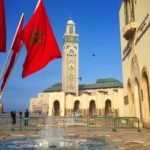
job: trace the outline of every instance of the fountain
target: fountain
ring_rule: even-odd
[[[76,126],[75,126],[78,121],[78,119],[74,116],[69,116],[64,120],[56,116],[57,117],[48,117],[45,127],[39,132],[38,137],[39,138],[21,138],[9,139],[2,141],[0,141],[0,149],[5,150],[97,150],[117,150],[117,145],[119,145],[118,143],[114,143],[109,141],[103,136],[91,136],[90,133],[92,132],[85,128],[85,130],[80,130],[80,127]],[[82,131],[86,131],[86,135],[82,136]],[[64,131],[64,123],[68,124],[67,125],[67,126]],[[71,128],[71,134],[69,134],[65,131],[70,131]],[[72,122],[69,124],[70,120]]]
[[[69,139],[70,138],[65,137],[64,130],[63,130],[60,118],[57,116],[53,117],[48,117],[47,122],[44,128],[44,129],[41,130],[39,135],[40,137],[41,138],[35,141],[36,142],[36,146],[41,148],[42,149],[54,149],[69,148],[73,148],[77,147],[77,143],[73,140]]]

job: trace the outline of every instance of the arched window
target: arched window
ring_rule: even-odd
[[[69,34],[73,34],[73,27],[71,25],[69,28]]]
[[[71,56],[75,56],[75,54],[74,50],[71,49],[71,51],[70,49],[68,55]]]

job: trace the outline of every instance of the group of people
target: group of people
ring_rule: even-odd
[[[26,111],[24,113],[24,125],[27,126],[28,126],[28,122],[29,112],[27,108]],[[12,124],[15,125],[16,123],[16,111],[11,111],[10,113],[12,120]],[[22,119],[22,113],[20,110],[19,115],[20,119]]]

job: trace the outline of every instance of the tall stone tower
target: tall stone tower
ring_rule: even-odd
[[[70,18],[67,23],[66,30],[66,31],[64,35],[63,52],[62,75],[62,91],[66,93],[70,93],[78,95],[78,34],[76,33],[76,29],[74,21]]]

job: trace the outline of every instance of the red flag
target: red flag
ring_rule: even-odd
[[[19,56],[19,53],[21,49],[21,43],[20,34],[22,31],[24,16],[24,15],[23,13],[19,22],[18,27],[15,34],[14,39],[12,43],[11,50],[12,50],[12,54],[10,62],[4,76],[3,81],[1,87],[1,96],[3,92],[8,81],[11,74],[16,61],[18,56]]]
[[[13,43],[12,42],[11,50],[17,51],[18,52],[20,50],[21,46],[21,41],[20,37],[23,27],[24,18],[24,14],[22,14],[20,21],[18,25],[18,28],[17,28]]]
[[[4,88],[9,78],[9,77],[14,65],[16,56],[16,51],[13,51],[12,57],[11,58],[10,63],[8,67],[4,76],[3,81],[1,87],[1,94],[4,90]]]
[[[26,46],[27,50],[27,55],[24,63],[23,68],[22,76],[23,78],[33,73],[38,71],[43,68],[51,61],[57,58],[61,58],[61,54],[54,35],[50,24],[44,7],[42,0],[39,0],[39,2],[33,15],[28,23],[24,29],[22,33],[21,37]]]
[[[5,16],[4,1],[5,0],[0,0],[0,52],[6,52],[6,27]]]

